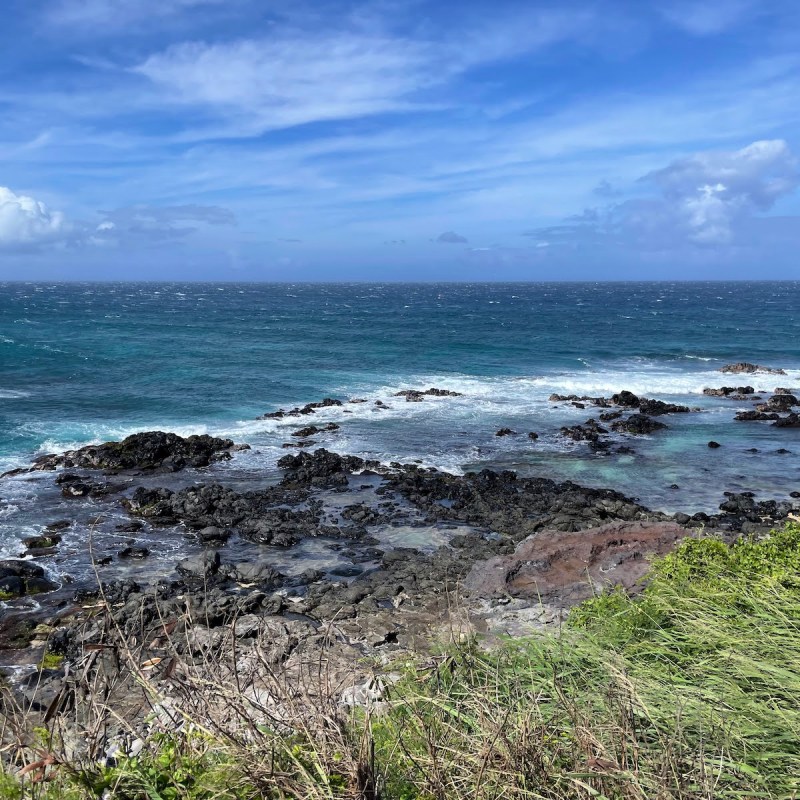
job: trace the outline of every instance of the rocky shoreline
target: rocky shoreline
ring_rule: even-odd
[[[102,559],[94,559],[97,580],[58,587],[38,564],[56,551],[70,520],[54,523],[27,542],[26,558],[0,561],[0,596],[7,606],[0,619],[0,663],[12,663],[13,693],[38,714],[57,713],[75,687],[76,664],[115,673],[120,696],[134,692],[135,673],[120,677],[119,648],[135,643],[139,662],[148,662],[152,679],[171,681],[176,659],[195,663],[232,644],[244,651],[266,630],[271,638],[273,667],[291,671],[324,648],[340,673],[361,674],[360,660],[391,660],[392,654],[416,650],[439,631],[457,624],[470,630],[518,632],[561,620],[566,609],[587,596],[588,585],[621,585],[634,592],[642,583],[650,556],[666,553],[682,538],[704,530],[731,540],[744,533],[764,533],[798,512],[800,492],[785,501],[759,501],[751,492],[725,493],[717,514],[663,514],[615,491],[491,470],[456,475],[412,464],[384,464],[319,448],[281,457],[279,482],[253,490],[202,479],[204,469],[246,447],[230,440],[152,432],[37,460],[28,470],[15,470],[9,477],[52,471],[64,498],[92,497],[103,508],[123,508],[130,519],[118,531],[172,530],[193,542],[195,554],[180,559],[155,580],[137,581],[135,566],[124,580],[104,580]],[[608,398],[553,396],[551,401],[605,409],[598,417],[561,433],[600,452],[625,447],[627,438],[668,428],[660,419],[693,410],[623,391]],[[286,571],[260,554],[260,547],[296,549],[314,541],[338,559],[334,567]],[[779,420],[793,420],[798,399],[780,386],[756,414],[777,414]],[[265,417],[307,416],[339,402],[329,398],[298,409],[272,412]],[[708,389],[708,396],[739,396],[760,403],[751,386]],[[180,488],[158,485],[160,477],[191,470],[198,480]],[[136,564],[152,557],[147,547],[131,544],[116,557]],[[433,388],[401,393],[407,403],[453,394]],[[303,442],[322,431],[334,433],[338,426],[306,426],[290,434]],[[32,670],[46,651],[59,662],[59,668]]]

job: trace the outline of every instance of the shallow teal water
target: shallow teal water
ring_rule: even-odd
[[[789,369],[786,379],[749,378],[763,388],[800,385],[800,283],[524,284],[437,285],[0,284],[0,468],[27,462],[37,452],[60,450],[145,429],[224,433],[254,445],[254,453],[240,458],[238,466],[256,471],[273,466],[294,423],[254,420],[263,412],[328,397],[382,399],[392,408],[380,413],[371,403],[319,413],[316,419],[341,423],[341,432],[319,444],[388,460],[415,460],[453,470],[495,465],[619,488],[656,507],[714,507],[724,490],[749,489],[776,497],[800,487],[800,438],[796,432],[730,422],[740,403],[703,398],[702,387],[733,382],[715,371],[726,362],[748,360]],[[635,456],[598,457],[556,435],[559,425],[583,422],[592,412],[548,404],[549,393],[608,394],[623,389],[704,407],[703,413],[668,419],[671,431],[635,442]],[[464,396],[408,404],[390,396],[400,389],[433,385],[464,392]],[[496,438],[493,432],[504,426],[541,433],[535,446],[524,437]],[[705,443],[713,437],[725,446],[710,452]]]

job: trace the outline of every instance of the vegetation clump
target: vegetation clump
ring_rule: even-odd
[[[768,798],[786,800],[800,796],[800,546],[800,525],[792,524],[762,540],[744,539],[730,546],[714,538],[685,540],[674,553],[654,563],[647,588],[637,598],[615,591],[599,595],[574,609],[563,631],[510,640],[487,652],[475,641],[460,644],[434,658],[408,665],[401,680],[374,706],[333,716],[327,708],[320,719],[298,721],[294,727],[253,725],[246,736],[200,736],[190,727],[150,742],[140,754],[101,768],[57,770],[35,797],[166,798],[248,800],[258,798],[361,798],[368,800],[520,799],[693,800]],[[27,797],[28,777],[0,779],[0,797]]]

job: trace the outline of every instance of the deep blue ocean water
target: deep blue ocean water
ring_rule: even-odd
[[[338,422],[341,431],[318,440],[323,447],[385,460],[415,461],[455,471],[491,466],[621,489],[654,508],[691,511],[715,509],[725,491],[753,490],[761,497],[783,497],[800,486],[800,431],[730,421],[744,403],[703,397],[702,387],[747,383],[769,391],[777,385],[800,387],[800,283],[395,284],[0,284],[0,470],[26,463],[35,456],[151,429],[224,434],[254,446],[224,468],[239,476],[269,477],[297,420],[257,421],[259,414],[324,398],[364,398],[370,402],[322,411],[308,422]],[[560,425],[583,422],[594,412],[548,402],[551,392],[608,395],[621,389],[703,408],[701,413],[666,417],[670,430],[631,442],[635,454],[600,456],[556,435]],[[34,528],[36,500],[30,483],[7,481],[0,490],[0,540]],[[724,364],[741,359],[786,369],[788,376],[725,376],[716,371]],[[408,403],[391,395],[402,389],[431,386],[457,390],[465,396]],[[534,444],[525,436],[495,437],[497,428],[541,434]],[[706,447],[711,438],[724,445],[717,451]],[[379,411],[373,401],[382,400],[391,408]]]

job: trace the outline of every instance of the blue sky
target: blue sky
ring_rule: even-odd
[[[349,2],[345,0],[5,0],[0,54],[0,279],[413,280],[493,280],[728,278],[800,278],[800,4],[795,0],[578,0],[547,3],[498,0]]]

